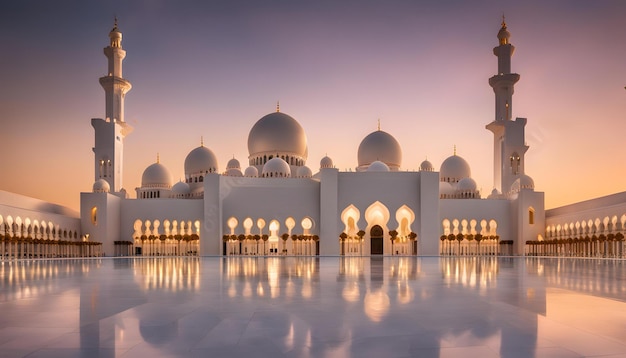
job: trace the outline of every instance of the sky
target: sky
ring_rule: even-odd
[[[104,93],[97,80],[107,72],[107,60],[103,53],[116,15],[127,55],[124,64],[124,77],[134,85],[126,97],[125,118],[136,129],[126,138],[123,185],[134,198],[143,170],[159,157],[177,182],[184,175],[184,157],[201,141],[217,155],[221,172],[233,156],[247,167],[247,136],[256,121],[274,110],[278,100],[282,111],[297,119],[307,133],[309,153],[307,164],[316,173],[321,157],[329,155],[340,170],[356,168],[358,143],[381,123],[381,129],[396,137],[403,150],[402,170],[416,170],[426,157],[436,168],[454,151],[467,160],[484,198],[493,188],[493,135],[484,126],[494,119],[495,98],[487,79],[497,72],[497,60],[491,49],[499,44],[496,36],[504,13],[515,51],[511,70],[521,75],[513,99],[513,117],[528,117],[526,171],[534,180],[536,190],[545,192],[546,209],[626,190],[623,136],[626,130],[626,40],[626,2],[621,0],[473,1],[348,0],[344,1],[180,1],[162,0],[64,1],[28,0],[0,3],[0,81],[0,189],[42,199],[78,210],[81,192],[90,192],[94,181],[93,158],[94,133],[89,119],[104,117]]]

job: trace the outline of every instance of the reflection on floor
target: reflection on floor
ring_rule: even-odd
[[[467,257],[463,258],[444,257],[324,258],[310,257],[186,258],[141,258],[11,261],[0,262],[0,357],[103,356],[320,357],[580,357],[585,356],[626,357],[626,260]]]

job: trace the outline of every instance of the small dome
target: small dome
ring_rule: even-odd
[[[495,188],[494,188],[491,193],[487,198],[488,199],[500,199],[502,198],[502,194]]]
[[[459,181],[457,185],[457,189],[462,192],[475,191],[477,186],[476,182],[471,178],[467,177],[469,178],[464,178]]]
[[[389,172],[390,170],[390,168],[384,163],[380,161],[375,161],[371,163],[367,169],[367,172]]]
[[[229,160],[226,167],[227,171],[229,169],[241,169],[240,164],[238,160],[234,158],[233,158]]]
[[[331,158],[327,156],[324,156],[320,161],[320,168],[333,168],[334,166],[333,162]]]
[[[449,157],[441,164],[440,173],[440,181],[452,182],[456,183],[462,179],[471,177],[471,171],[469,165],[462,157],[455,155]]]
[[[501,28],[499,31],[497,36],[499,40],[499,44],[502,45],[508,44],[511,36],[510,32],[507,29],[507,27],[503,20]]]
[[[257,168],[253,166],[248,166],[250,167],[247,167],[244,173],[244,176],[247,177],[258,177],[258,170]]]
[[[534,183],[533,179],[529,176],[524,174],[522,174],[518,176],[518,177],[514,182],[511,187],[511,192],[514,193],[518,193],[520,190],[525,189],[534,190]]]
[[[402,157],[402,153],[400,145],[394,137],[386,132],[378,130],[371,133],[364,138],[360,144],[358,150],[358,166],[364,169],[375,161],[380,161],[384,163],[393,170],[398,170],[401,165]]]
[[[194,149],[188,154],[186,158],[184,163],[185,175],[189,177],[189,176],[209,173],[217,172],[218,168],[216,155],[209,149],[202,145]]]
[[[144,171],[142,177],[142,181],[141,188],[171,188],[172,182],[171,176],[169,171],[164,165],[157,162],[147,167]]]
[[[274,157],[266,163],[263,167],[262,173],[262,177],[291,177],[291,170],[289,164],[284,160],[278,157]]]
[[[248,141],[248,150],[251,158],[268,154],[284,154],[301,158],[306,160],[308,152],[306,135],[304,130],[296,120],[287,114],[279,112],[274,112],[263,117],[254,124],[249,134]]]
[[[440,197],[444,198],[448,197],[449,198],[454,196],[455,194],[455,189],[453,185],[453,184],[446,182],[440,182],[439,185],[439,189]]]
[[[180,181],[173,185],[172,189],[172,193],[175,197],[179,197],[187,195],[190,193],[190,188],[188,184],[184,182]]]
[[[108,182],[104,179],[99,179],[94,182],[93,187],[93,191],[94,193],[99,192],[109,193],[110,191],[110,186]]]
[[[228,176],[237,177],[243,177],[243,174],[239,168],[231,168],[227,169],[224,175]]]
[[[427,160],[424,160],[420,165],[420,171],[427,171],[431,172],[434,171],[434,168],[431,162]]]
[[[312,177],[312,173],[311,169],[306,166],[302,166],[297,169],[297,177],[300,178],[310,178]]]

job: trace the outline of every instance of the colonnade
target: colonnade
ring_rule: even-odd
[[[526,241],[525,254],[528,256],[547,256],[570,257],[587,257],[610,258],[626,258],[626,252],[624,236],[620,231],[616,234],[611,233],[607,235],[602,234],[598,236],[594,235],[590,237],[586,236],[581,238],[554,239]]]
[[[450,234],[440,236],[440,255],[445,256],[480,255],[508,255],[512,254],[512,240],[502,241],[498,235],[492,235],[484,236],[480,234],[473,235],[471,234]]]
[[[224,255],[232,256],[233,255],[283,255],[306,256],[319,255],[319,235],[300,235],[284,233],[281,237],[271,237],[268,235],[246,235],[242,234],[238,235],[224,235],[222,239],[224,247]]]
[[[0,235],[0,251],[3,259],[22,259],[45,258],[63,258],[94,257],[103,256],[102,243],[98,242],[36,239],[28,237],[20,237]]]

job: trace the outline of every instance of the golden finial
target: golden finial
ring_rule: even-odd
[[[457,154],[457,150],[456,145],[454,145],[453,154],[455,157]]]
[[[160,163],[160,156],[158,152],[157,155],[157,163]]]
[[[201,136],[201,147],[204,147],[203,136]]]
[[[277,101],[276,110],[276,112],[280,112],[280,103],[281,102]]]
[[[503,29],[507,29],[506,28],[505,16],[503,12],[502,17],[502,21],[501,25]]]
[[[380,119],[378,119],[378,123],[377,128],[379,132],[381,130],[380,123]]]

